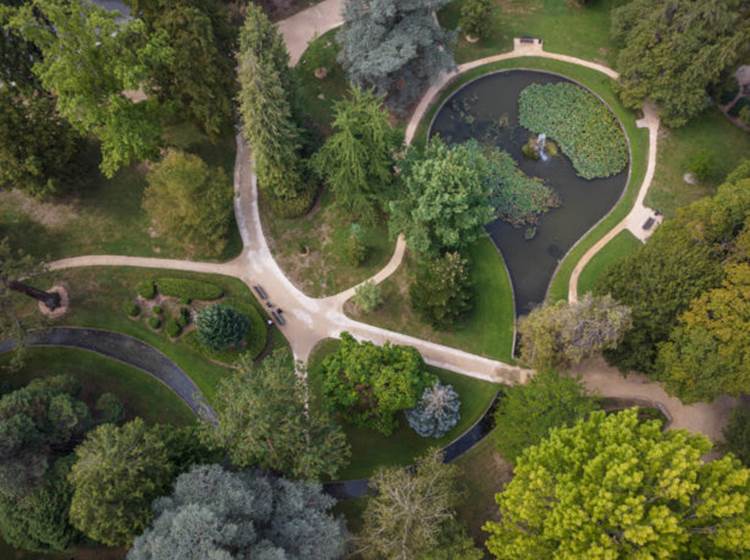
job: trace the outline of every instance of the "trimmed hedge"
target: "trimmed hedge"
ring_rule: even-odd
[[[533,84],[525,88],[518,97],[520,124],[535,133],[543,133],[557,141],[561,149],[570,159],[578,175],[586,179],[611,176],[620,172],[628,165],[628,149],[625,137],[615,117],[603,102],[581,87],[571,83],[557,83],[553,84]]]
[[[220,286],[206,282],[180,278],[165,277],[156,279],[156,284],[160,293],[165,296],[178,298],[182,301],[197,300],[215,300],[221,298],[224,292]]]

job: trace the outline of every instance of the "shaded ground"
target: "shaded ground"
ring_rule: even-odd
[[[591,291],[594,286],[596,281],[607,268],[634,251],[641,246],[641,242],[628,230],[624,230],[619,233],[601,250],[592,258],[582,271],[578,281],[578,292],[579,296]]]

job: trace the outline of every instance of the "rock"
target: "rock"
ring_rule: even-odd
[[[467,34],[466,36],[465,34],[465,39],[468,43],[473,44],[477,43],[480,39],[479,37]]]
[[[323,67],[319,67],[314,70],[314,74],[317,79],[321,80],[326,78],[328,74],[328,70],[327,69]]]
[[[697,177],[692,173],[688,172],[683,175],[683,179],[686,184],[695,185],[699,183],[699,181]]]

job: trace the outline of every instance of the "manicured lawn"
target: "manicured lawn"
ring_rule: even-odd
[[[494,447],[493,434],[490,433],[472,448],[463,455],[456,459],[455,464],[460,467],[461,472],[459,480],[465,491],[465,495],[457,509],[457,517],[467,528],[478,546],[482,546],[488,535],[480,529],[488,519],[497,519],[498,511],[494,496],[511,480],[513,472],[512,465],[501,456]]]
[[[64,282],[68,287],[71,299],[70,311],[61,319],[53,323],[58,326],[70,325],[105,329],[131,335],[157,348],[179,365],[195,382],[210,403],[213,399],[219,380],[228,374],[230,370],[209,360],[190,346],[188,342],[180,339],[172,343],[163,331],[154,331],[142,320],[132,320],[125,314],[124,305],[135,298],[137,285],[144,279],[168,276],[207,281],[221,286],[224,290],[226,300],[231,304],[232,300],[256,305],[264,317],[264,312],[248,288],[239,280],[223,276],[123,267],[94,267],[50,273],[47,277],[40,277],[36,283],[41,287],[47,287],[50,282],[47,278],[52,278],[56,282]],[[275,327],[271,335],[275,347],[287,342]],[[29,299],[28,310],[35,313],[34,303]]]
[[[513,346],[515,314],[511,284],[502,257],[487,236],[476,242],[467,253],[471,263],[471,276],[474,283],[475,301],[474,309],[466,319],[447,330],[437,330],[420,319],[411,309],[408,291],[415,265],[409,253],[400,268],[382,284],[383,303],[374,313],[362,314],[351,301],[347,303],[345,311],[354,318],[385,328],[510,363],[513,362],[512,350]]]
[[[628,230],[623,230],[618,234],[600,251],[592,258],[582,271],[578,281],[578,294],[581,295],[591,291],[596,281],[603,272],[610,266],[634,251],[643,244]]]
[[[346,258],[345,245],[350,235],[352,224],[351,218],[334,208],[331,193],[324,190],[317,205],[308,215],[294,219],[283,219],[273,216],[261,199],[261,210],[264,230],[272,252],[280,266],[297,287],[311,297],[320,297],[334,294],[349,288],[367,279],[384,267],[391,257],[395,247],[395,241],[390,238],[384,221],[374,225],[361,224],[363,239],[368,248],[368,253],[364,262],[357,267]]]
[[[667,217],[673,216],[677,208],[684,206],[702,197],[713,193],[717,185],[721,184],[725,176],[735,168],[742,159],[750,157],[750,133],[742,130],[732,124],[716,109],[712,108],[683,127],[675,130],[665,129],[661,132],[659,140],[656,173],[645,202],[649,206],[659,210]],[[692,157],[704,152],[710,154],[716,168],[715,176],[702,184],[690,185],[684,182],[683,178]]]
[[[452,384],[461,397],[461,418],[457,426],[441,439],[422,438],[413,431],[402,417],[397,430],[391,436],[387,437],[375,431],[344,424],[344,428],[352,450],[351,464],[338,477],[343,480],[367,477],[379,466],[400,465],[408,464],[429,448],[435,446],[443,447],[455,439],[472,426],[481,416],[490,404],[498,389],[497,385],[436,368],[429,368],[442,382]],[[327,340],[316,349],[309,362],[308,377],[313,392],[320,400],[322,392],[321,361],[329,354],[335,351],[339,341]]]
[[[141,370],[126,365],[119,362],[88,351],[66,348],[32,348],[28,350],[24,366],[18,371],[4,373],[2,378],[3,384],[14,389],[24,386],[34,379],[63,374],[71,375],[80,382],[82,389],[80,397],[93,410],[96,400],[102,393],[109,392],[115,394],[124,405],[127,419],[139,417],[150,423],[167,423],[177,425],[189,425],[197,419],[188,406],[167,387]],[[0,355],[0,365],[8,360],[7,356]]]
[[[168,240],[149,236],[149,218],[140,206],[146,183],[147,165],[139,164],[124,168],[111,179],[103,178],[96,169],[96,149],[91,149],[90,176],[81,178],[81,184],[72,194],[43,203],[14,192],[0,192],[0,237],[9,236],[13,246],[42,257],[58,258],[88,254],[110,254],[205,259],[206,255],[189,255],[185,250]],[[168,128],[165,135],[167,143],[201,155],[210,165],[224,167],[228,180],[232,180],[235,149],[234,136],[231,132],[213,144],[192,126],[183,124]],[[237,255],[242,247],[239,232],[233,222],[229,241],[223,255],[218,260],[227,260]]]
[[[543,38],[545,50],[572,55],[590,60],[611,64],[614,54],[609,35],[611,9],[619,4],[620,0],[598,0],[585,7],[578,7],[568,0],[494,0],[495,8],[488,36],[474,44],[468,43],[462,34],[455,49],[456,62],[461,63],[512,50],[513,38],[528,35]],[[455,0],[439,14],[441,25],[454,30],[458,25],[462,0]]]

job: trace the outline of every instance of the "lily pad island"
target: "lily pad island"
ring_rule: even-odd
[[[514,288],[516,315],[522,315],[544,300],[548,285],[559,262],[576,242],[616,205],[626,186],[629,170],[629,150],[627,140],[619,122],[603,101],[587,89],[559,75],[533,70],[505,70],[485,75],[465,85],[447,99],[437,112],[430,129],[429,137],[437,135],[450,144],[475,140],[488,147],[503,150],[513,158],[523,174],[542,183],[548,189],[528,189],[524,192],[509,190],[498,211],[498,218],[487,226],[488,232],[505,259]],[[550,203],[550,191],[555,199]]]

